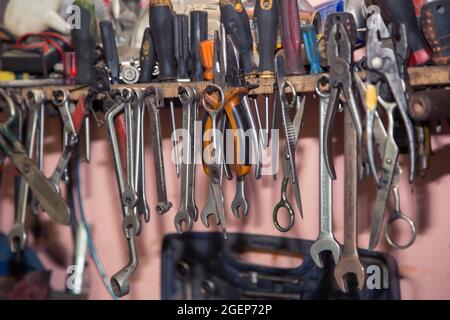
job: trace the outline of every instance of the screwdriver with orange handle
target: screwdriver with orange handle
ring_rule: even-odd
[[[209,81],[213,80],[213,60],[214,44],[214,40],[210,39],[212,40],[206,40],[201,42],[200,45],[200,57],[201,63],[205,71],[204,71],[203,75],[204,79]]]
[[[235,88],[232,88],[225,93],[225,101],[224,108],[225,114],[233,132],[234,146],[234,166],[237,177],[245,177],[250,171],[251,167],[249,157],[249,149],[247,145],[245,145],[245,136],[242,136],[248,128],[241,111],[239,104],[243,96],[248,95],[249,91],[246,87],[239,87]],[[219,108],[220,104],[217,98],[211,95],[206,95],[205,98],[206,103],[214,108],[214,107]],[[207,117],[203,127],[203,132],[206,132],[212,129],[212,122],[210,117]],[[210,139],[206,138],[203,143],[203,149],[205,149],[212,143]],[[209,175],[209,166],[204,163],[203,167],[206,174]],[[244,147],[244,153],[241,152],[241,146]]]

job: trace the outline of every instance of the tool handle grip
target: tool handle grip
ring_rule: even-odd
[[[205,40],[200,43],[200,57],[201,63],[204,69],[203,78],[206,80],[212,80],[213,78],[213,62],[214,44],[214,40]]]
[[[256,40],[259,56],[259,62],[258,73],[262,76],[272,76],[274,71],[274,57],[277,44],[277,37],[279,25],[279,14],[278,3],[274,0],[256,0],[253,19],[256,33]]]
[[[281,38],[284,50],[285,50],[286,75],[301,75],[305,73],[301,49],[302,45],[300,24],[299,19],[299,13],[297,0],[279,0],[279,6],[281,17]]]
[[[159,62],[159,75],[158,79],[161,81],[168,81],[176,79],[176,74],[174,65],[175,59],[175,51],[173,17],[172,6],[170,1],[152,0],[149,5],[149,19],[152,37],[156,53],[157,58]]]
[[[94,71],[94,53],[96,40],[91,32],[91,24],[94,24],[95,19],[88,8],[79,5],[80,11],[80,28],[75,28],[71,30],[71,35],[75,53],[76,55],[76,65],[77,69],[76,80],[76,84],[88,85],[92,82]]]
[[[439,0],[424,4],[421,13],[421,22],[424,35],[433,52],[432,56],[434,64],[441,65],[450,64],[450,0]]]
[[[156,58],[155,51],[152,39],[151,34],[150,28],[146,28],[144,32],[140,53],[140,67],[141,69],[139,81],[141,83],[148,83],[152,81],[152,76],[156,62]]]
[[[221,0],[219,4],[221,15],[221,21],[224,25],[226,33],[230,35],[239,52],[242,61],[244,73],[247,77],[253,75],[256,71],[256,66],[253,55],[253,39],[250,27],[249,18],[240,0]]]
[[[225,97],[224,111],[232,129],[234,134],[233,136],[234,142],[234,165],[237,176],[241,177],[245,176],[249,173],[251,168],[250,161],[250,148],[248,139],[246,139],[245,135],[249,127],[239,105],[242,98],[246,95],[248,95],[248,89],[244,87],[236,87],[238,88],[233,88],[226,92]],[[205,102],[212,106],[219,107],[220,104],[217,98],[210,95],[205,95]],[[211,120],[206,120],[206,130],[210,125],[212,128]],[[207,142],[206,146],[210,144]]]
[[[107,65],[110,71],[111,79],[111,83],[115,84],[119,83],[120,65],[117,48],[116,41],[116,37],[112,22],[108,20],[104,20],[100,22],[100,30],[103,48],[103,53],[106,60]]]
[[[450,90],[442,89],[434,89],[436,90],[423,91],[415,92],[410,98],[408,110],[409,114],[413,120],[421,122],[439,120],[450,119]]]
[[[190,28],[191,32],[190,37],[190,65],[191,81],[200,81],[204,80],[203,75],[204,70],[201,62],[200,49],[200,42],[207,40],[208,28],[208,16],[207,11],[192,11],[190,14]]]
[[[416,17],[415,10],[412,0],[376,0],[375,3],[380,6],[381,11],[383,15],[389,22],[398,24],[404,24],[406,28],[408,41],[408,45],[411,50],[410,61],[410,65],[419,65],[424,64],[431,59],[430,49],[428,47],[421,31]]]
[[[310,74],[318,74],[323,72],[321,65],[321,59],[318,46],[317,35],[314,25],[307,25],[302,27],[302,35],[303,41],[305,48],[306,54],[310,64]]]
[[[174,38],[175,48],[174,52],[177,69],[177,79],[189,79],[188,70],[189,46],[189,19],[187,15],[183,14],[177,14],[173,16],[174,32]]]

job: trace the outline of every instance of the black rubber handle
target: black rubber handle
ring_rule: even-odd
[[[71,30],[71,35],[75,53],[76,55],[76,64],[77,68],[76,83],[78,84],[87,85],[91,84],[94,72],[94,54],[96,41],[95,36],[91,31],[91,24],[95,24],[95,17],[93,17],[88,9],[82,6],[79,6],[80,10],[80,28],[75,28]]]
[[[412,0],[374,0],[375,4],[379,5],[383,16],[388,22],[398,24],[404,24],[406,28],[408,40],[408,45],[411,50],[410,65],[420,65],[428,62],[431,58],[430,49],[429,49],[422,33],[419,27],[414,6]]]
[[[173,16],[171,1],[152,0],[149,5],[149,16],[151,32],[157,58],[159,62],[159,74],[158,79],[161,81],[168,81],[176,79],[176,74],[174,65],[175,61],[174,53],[174,39]]]
[[[250,28],[249,17],[243,5],[240,0],[222,0],[219,2],[221,15],[221,21],[224,25],[227,34],[229,34],[237,47],[242,61],[244,73],[247,77],[256,74],[256,66],[253,55],[253,39]]]
[[[174,34],[175,48],[174,52],[177,69],[177,79],[189,79],[188,70],[189,48],[189,19],[187,15],[182,14],[178,14],[174,16],[173,25],[174,23]]]
[[[208,16],[207,11],[192,11],[190,14],[190,64],[191,81],[200,81],[204,80],[203,75],[204,70],[201,63],[200,54],[200,42],[207,40],[208,32]]]
[[[111,83],[115,84],[119,83],[120,67],[116,42],[116,37],[112,22],[108,20],[104,20],[100,22],[100,30],[103,48],[103,53],[108,67],[110,71],[111,79]]]
[[[151,36],[150,28],[146,28],[144,32],[140,53],[140,67],[141,69],[139,83],[147,83],[151,82],[153,77],[153,73],[156,61],[156,57],[153,42]]]
[[[450,0],[438,0],[423,5],[421,13],[421,17],[422,29],[429,44],[433,51],[433,62],[438,65],[443,65],[450,64]]]
[[[256,34],[256,40],[259,56],[259,62],[258,73],[262,76],[269,76],[273,75],[274,67],[274,59],[277,41],[277,37],[279,24],[279,12],[277,0],[256,0],[254,12],[254,23]]]

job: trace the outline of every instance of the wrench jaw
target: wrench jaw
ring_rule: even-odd
[[[19,224],[15,224],[9,233],[8,236],[10,246],[10,250],[14,253],[23,252],[25,248],[27,241],[27,234],[24,226]]]
[[[240,213],[242,212],[244,217],[245,216],[247,216],[249,208],[248,203],[245,199],[237,199],[235,198],[232,203],[231,205],[233,214],[234,215],[236,219],[240,219]]]
[[[177,232],[181,234],[184,232],[188,232],[192,230],[193,225],[193,221],[191,217],[188,213],[187,210],[181,209],[183,210],[179,210],[175,217],[174,223],[176,228]],[[185,229],[183,229],[183,225],[185,225]]]
[[[156,213],[159,215],[163,215],[169,211],[172,207],[173,206],[171,202],[169,201],[165,201],[167,202],[161,202],[157,203],[156,208]]]
[[[323,269],[324,265],[322,257],[323,253],[329,252],[333,258],[334,264],[338,264],[341,253],[341,247],[337,241],[333,237],[320,235],[318,239],[312,244],[311,249],[311,256],[314,262],[319,268]]]
[[[357,287],[360,291],[363,287],[365,282],[365,273],[364,268],[360,262],[357,256],[348,256],[342,258],[336,266],[334,273],[335,280],[339,287],[344,293],[348,293],[348,284],[345,276],[349,274],[354,274],[356,277],[358,283]]]

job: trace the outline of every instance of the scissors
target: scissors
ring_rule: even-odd
[[[281,189],[281,199],[276,205],[273,212],[273,221],[276,228],[281,232],[287,232],[293,227],[295,214],[294,215],[294,210],[287,197],[287,189],[289,184],[294,193],[297,205],[301,214],[302,214],[301,207],[301,200],[300,191],[298,185],[298,178],[295,183],[290,179],[292,174],[290,158],[288,150],[288,141],[286,144],[282,162],[283,177]],[[294,132],[295,141],[294,142],[294,151],[298,141],[299,132],[301,128],[305,102],[305,98],[304,96],[300,103],[295,89],[291,83],[285,81],[282,85],[280,89],[282,93],[284,101],[287,101],[285,88],[289,86],[293,93],[293,102],[295,102],[296,108],[297,111],[292,125]],[[287,210],[289,217],[289,222],[287,227],[284,227],[279,223],[278,218],[279,213],[282,208]]]
[[[385,237],[388,243],[393,247],[399,249],[405,249],[412,245],[416,237],[416,229],[413,221],[407,216],[401,212],[400,207],[399,191],[397,185],[402,171],[398,159],[398,155],[399,151],[394,139],[393,132],[394,123],[393,116],[393,111],[397,106],[396,102],[388,103],[374,93],[377,100],[371,102],[366,98],[368,90],[365,85],[357,74],[355,74],[355,81],[360,93],[362,102],[366,110],[371,108],[371,120],[373,124],[373,136],[378,152],[382,156],[380,175],[378,179],[378,188],[372,221],[372,226],[370,238],[369,249],[373,250],[378,242],[379,237],[382,229],[382,223],[387,206],[390,194],[393,194],[395,206],[395,210],[387,222],[385,232]],[[391,225],[398,220],[404,220],[409,226],[411,235],[410,239],[405,245],[401,245],[392,240],[391,233]],[[386,130],[376,109],[372,107],[378,103],[385,109],[388,120],[388,129]],[[374,87],[371,88],[375,91]]]

